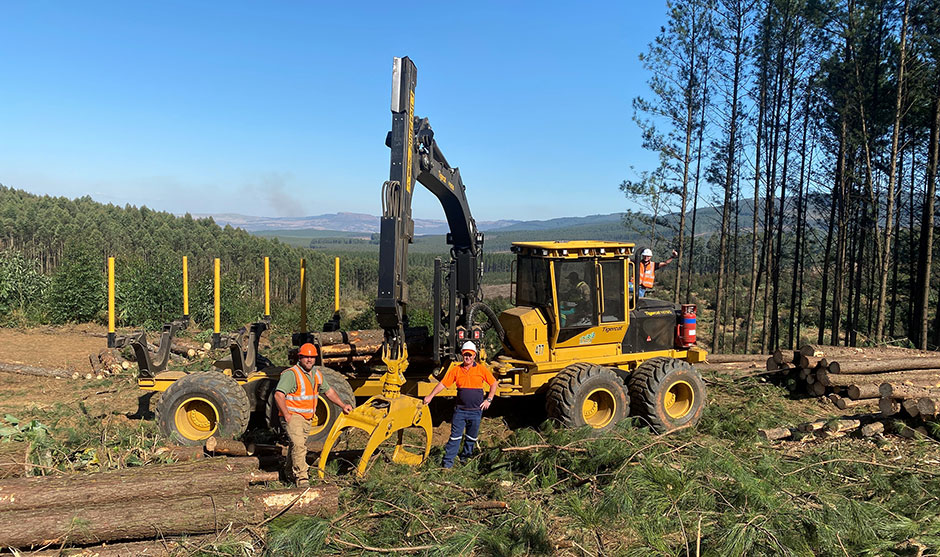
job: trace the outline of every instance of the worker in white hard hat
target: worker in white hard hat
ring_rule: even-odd
[[[672,250],[671,256],[665,261],[656,263],[652,261],[652,249],[646,248],[641,253],[641,260],[638,265],[639,284],[638,293],[638,297],[645,297],[646,293],[653,288],[656,270],[672,262],[678,254],[677,250]]]
[[[466,341],[461,348],[461,362],[452,364],[443,378],[423,400],[426,405],[440,392],[456,383],[457,391],[457,402],[453,416],[451,433],[445,448],[442,465],[445,469],[452,467],[463,439],[463,448],[459,454],[462,461],[471,456],[477,442],[479,429],[483,411],[489,408],[497,392],[498,383],[487,366],[476,361],[478,352],[476,345],[471,341]],[[484,383],[490,387],[488,393],[484,393]]]

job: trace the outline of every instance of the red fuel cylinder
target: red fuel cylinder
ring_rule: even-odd
[[[695,345],[696,339],[696,305],[692,304],[683,304],[681,307],[681,321],[679,327],[678,344],[682,347],[687,348]]]

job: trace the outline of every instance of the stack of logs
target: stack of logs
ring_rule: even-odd
[[[884,383],[897,390],[911,387],[928,388],[940,386],[940,354],[913,350],[890,348],[864,349],[808,345],[792,353],[792,359],[788,360],[780,350],[766,360],[768,370],[778,370],[784,374],[784,382],[791,391],[800,392],[819,397],[827,396],[841,409],[859,406],[876,406],[882,395],[879,390]]]
[[[316,333],[317,339],[321,346],[322,365],[335,368],[362,366],[369,366],[381,364],[381,350],[384,339],[384,331],[377,330],[363,330],[328,332]],[[427,328],[422,327],[406,328],[405,335],[411,361],[422,360],[427,360],[429,356]]]
[[[268,518],[281,514],[329,516],[336,512],[338,505],[338,488],[324,485],[299,488],[270,490],[251,485],[276,479],[278,474],[260,471],[258,457],[224,458],[203,458],[181,463],[133,468],[90,474],[4,479],[0,484],[0,547],[17,548],[94,544],[116,540],[139,539],[176,535],[217,532],[230,526],[238,528],[262,523]]]

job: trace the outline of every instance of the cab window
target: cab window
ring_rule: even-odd
[[[584,329],[598,325],[596,310],[596,281],[594,260],[574,260],[572,261],[560,261],[555,263],[555,273],[556,289],[558,300],[558,312],[560,332],[558,342],[565,341]]]
[[[601,317],[601,323],[620,322],[625,320],[625,299],[624,260],[604,261],[600,263],[602,279],[603,295],[603,311]]]

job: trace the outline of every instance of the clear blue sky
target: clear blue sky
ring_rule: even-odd
[[[104,203],[145,205],[179,214],[232,212],[263,216],[300,216],[346,211],[380,214],[380,185],[388,178],[389,152],[383,143],[390,121],[391,58],[408,55],[417,65],[416,115],[429,118],[447,159],[461,169],[476,220],[534,219],[616,212],[628,206],[618,188],[632,165],[650,169],[655,159],[640,148],[640,133],[632,119],[631,98],[645,93],[646,74],[637,58],[665,21],[665,0],[645,2],[324,2],[8,2],[4,4],[4,55],[0,57],[0,184],[34,193],[75,197],[87,194]],[[432,195],[422,189],[413,200],[416,218],[444,217]]]

